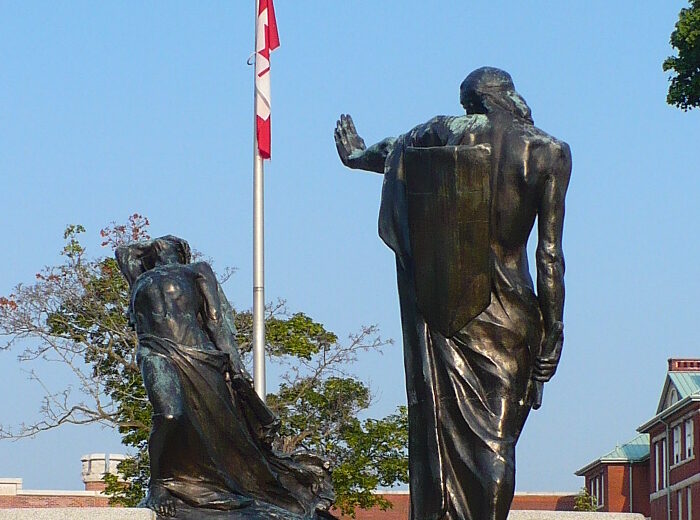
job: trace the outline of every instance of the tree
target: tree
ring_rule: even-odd
[[[592,512],[597,511],[597,502],[595,498],[588,491],[585,487],[582,487],[578,493],[575,498],[574,511],[585,512]]]
[[[667,97],[667,103],[679,107],[685,111],[700,106],[700,0],[690,0],[690,7],[681,9],[678,21],[670,38],[670,43],[677,51],[679,55],[668,57],[663,64],[663,71],[673,71]]]
[[[127,320],[128,286],[112,256],[91,258],[80,239],[86,230],[80,225],[67,226],[61,264],[43,269],[32,284],[16,286],[12,294],[0,298],[0,334],[8,338],[0,350],[18,349],[20,362],[58,361],[73,373],[73,384],[51,391],[35,370],[30,376],[46,389],[38,421],[13,429],[0,425],[0,439],[25,437],[66,424],[100,423],[118,429],[123,443],[135,451],[119,468],[129,484],[125,485],[113,476],[106,478],[113,504],[134,505],[142,499],[149,477],[147,445],[151,422],[151,411],[135,358],[137,339]],[[277,392],[268,395],[268,402],[282,420],[281,436],[275,447],[284,451],[307,450],[326,456],[331,463],[338,508],[353,516],[355,508],[390,507],[389,502],[371,492],[377,487],[407,482],[407,420],[405,407],[382,419],[359,420],[358,414],[369,407],[372,395],[366,384],[347,371],[363,351],[380,350],[391,341],[381,339],[377,326],[365,326],[344,341],[302,312],[290,313],[282,300],[266,308],[266,348],[269,357],[286,367],[284,379]],[[125,225],[112,224],[101,231],[102,245],[111,251],[126,242],[148,238],[149,219],[134,213]],[[252,316],[249,311],[233,312],[243,360],[251,360]]]

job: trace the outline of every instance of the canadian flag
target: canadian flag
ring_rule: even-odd
[[[270,107],[270,53],[280,45],[273,4],[273,0],[259,0],[256,34],[255,85],[255,103],[257,144],[260,156],[264,159],[269,159],[271,150]]]

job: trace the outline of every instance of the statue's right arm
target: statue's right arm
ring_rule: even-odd
[[[191,264],[198,272],[197,281],[204,305],[202,316],[202,323],[211,340],[218,349],[228,354],[234,371],[248,378],[249,377],[240,357],[235,339],[227,328],[224,323],[223,309],[218,294],[216,277],[210,265],[204,262],[200,262],[196,264]]]
[[[364,170],[382,174],[384,173],[385,163],[387,157],[393,149],[396,142],[396,138],[387,138],[367,148],[363,140],[356,131],[353,120],[350,115],[342,115],[337,122],[334,136],[338,153],[340,158],[344,165],[350,168]]]
[[[562,240],[566,191],[569,183],[572,164],[570,149],[566,143],[559,143],[541,157],[544,168],[538,212],[538,243],[536,253],[538,299],[544,322],[545,336],[544,344],[549,345],[548,352],[540,352],[535,369],[535,379],[546,382],[554,375],[560,358],[563,341],[562,326],[565,290],[564,285],[564,273],[565,267],[562,246]]]

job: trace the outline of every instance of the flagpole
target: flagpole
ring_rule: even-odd
[[[266,398],[265,349],[265,324],[264,315],[265,311],[264,282],[264,163],[258,147],[256,125],[256,115],[254,110],[253,140],[254,156],[254,170],[253,197],[254,201],[253,216],[253,262],[254,266],[253,281],[253,341],[254,363],[254,384],[256,393],[264,402]],[[257,63],[258,57],[258,24],[259,0],[255,0],[255,19],[256,27],[255,48],[256,52],[255,57]],[[254,67],[254,104],[255,102],[256,90],[255,80],[258,67]]]

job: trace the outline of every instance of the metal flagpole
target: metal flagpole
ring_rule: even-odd
[[[264,286],[264,164],[258,148],[256,125],[256,115],[254,109],[254,123],[253,127],[254,143],[254,177],[253,196],[254,200],[253,217],[253,237],[254,241],[253,262],[254,266],[253,281],[253,340],[254,362],[254,384],[256,393],[264,402],[266,398],[265,351],[265,326],[264,315],[265,311]],[[255,0],[255,22],[256,26],[255,49],[254,98],[255,103],[255,81],[257,77],[258,43],[258,32],[259,0]]]

